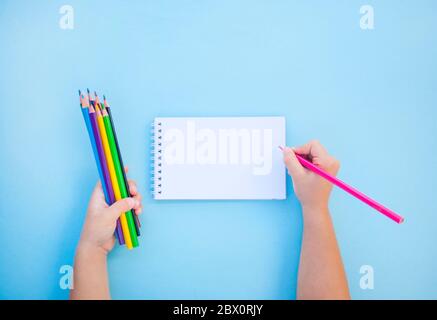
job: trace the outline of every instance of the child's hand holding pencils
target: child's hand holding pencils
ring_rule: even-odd
[[[141,213],[142,209],[141,200],[141,196],[138,191],[135,182],[129,179],[129,187],[132,197],[127,197],[116,202],[110,206],[106,203],[102,187],[100,181],[96,186],[91,196],[87,212],[86,218],[78,248],[79,251],[83,248],[101,249],[106,254],[114,248],[115,241],[114,232],[116,227],[116,223],[121,213],[134,209],[137,215]]]
[[[140,214],[142,210],[141,200],[141,196],[138,192],[136,185],[133,181],[128,181],[128,183],[132,197],[123,198],[109,206],[106,201],[102,185],[98,182],[93,192],[89,203],[86,217],[81,236],[76,252],[74,264],[74,284],[73,288],[70,292],[70,299],[111,299],[109,288],[107,268],[107,253],[111,251],[115,244],[115,231],[118,219],[122,213],[134,209],[136,214]]]

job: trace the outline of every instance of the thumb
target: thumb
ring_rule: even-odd
[[[302,165],[301,165],[294,152],[291,148],[287,147],[285,147],[283,152],[284,162],[287,168],[290,175],[294,178],[303,173],[304,173],[304,169]]]
[[[105,207],[106,202],[101,183],[98,181],[93,191],[90,199],[89,206],[90,207],[97,209],[100,209]]]
[[[135,205],[135,200],[132,198],[128,197],[120,200],[111,205],[107,210],[108,212],[107,216],[112,220],[116,220],[123,213],[128,211],[134,207]]]

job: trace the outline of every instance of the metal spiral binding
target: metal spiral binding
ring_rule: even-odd
[[[150,188],[151,192],[154,197],[158,196],[162,194],[162,141],[162,123],[159,121],[155,121],[151,126],[151,151],[150,149],[151,159],[150,180],[151,184]]]

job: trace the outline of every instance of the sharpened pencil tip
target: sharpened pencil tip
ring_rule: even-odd
[[[86,96],[83,94],[81,94],[81,98],[82,106],[85,107],[89,107],[89,101],[88,96]]]
[[[79,96],[81,96],[81,90],[80,89],[78,90]]]
[[[100,104],[100,101],[98,96],[96,92],[94,92],[95,94],[95,102],[96,104]]]
[[[104,108],[108,108],[109,106],[108,101],[107,103],[106,97],[107,96],[103,95],[103,100]]]
[[[88,87],[87,89],[87,93],[90,94],[90,91]]]

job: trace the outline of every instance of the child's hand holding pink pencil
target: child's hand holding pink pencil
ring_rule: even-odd
[[[335,177],[340,167],[339,161],[332,157],[318,141],[312,141],[298,148],[278,147],[284,152],[284,160],[287,166],[289,173],[293,178],[295,192],[303,207],[309,206],[316,207],[327,208],[329,196],[333,184],[337,186],[394,221],[398,223],[402,223],[404,218],[381,204],[372,199],[363,193]]]
[[[338,160],[328,154],[324,147],[317,141],[312,141],[300,147],[294,148],[284,147],[284,161],[287,167],[289,174],[294,178],[292,179],[295,193],[301,203],[302,207],[308,207],[327,208],[329,199],[329,196],[333,185],[324,179],[303,167],[294,153],[305,155],[308,155],[314,165],[318,166],[333,176],[335,176],[340,168],[340,164]]]

